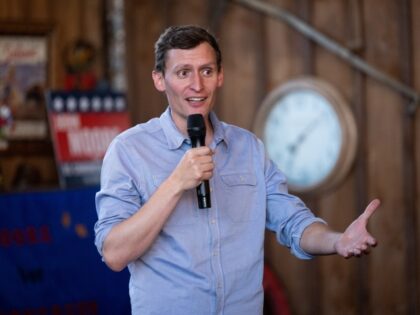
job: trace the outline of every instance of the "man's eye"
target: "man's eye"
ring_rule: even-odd
[[[211,76],[213,72],[213,69],[209,68],[207,68],[202,71],[203,75],[207,76]]]
[[[184,69],[185,70],[181,70],[177,72],[177,76],[180,78],[184,78],[187,77],[189,71]]]

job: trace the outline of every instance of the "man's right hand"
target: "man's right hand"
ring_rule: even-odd
[[[171,176],[178,182],[183,190],[187,190],[195,187],[199,185],[203,180],[207,180],[211,178],[213,174],[214,165],[213,158],[213,152],[209,147],[203,146],[204,147],[193,148],[187,151],[178,164]]]

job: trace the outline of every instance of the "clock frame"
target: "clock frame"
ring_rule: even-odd
[[[322,180],[313,184],[305,185],[294,185],[289,182],[289,189],[294,192],[301,193],[317,193],[328,190],[341,182],[348,173],[351,167],[355,157],[357,146],[357,130],[355,120],[348,104],[337,90],[330,84],[318,78],[312,77],[300,77],[279,86],[269,93],[263,101],[257,114],[253,129],[257,136],[265,142],[265,136],[264,132],[269,115],[276,106],[282,106],[281,102],[284,97],[301,90],[314,92],[323,98],[327,104],[336,114],[341,131],[341,145],[339,149],[339,153],[335,163],[328,171]],[[287,170],[282,169],[282,172],[288,177]]]

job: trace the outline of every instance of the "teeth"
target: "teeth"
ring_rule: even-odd
[[[205,98],[195,97],[191,97],[186,99],[189,101],[194,101],[198,102],[200,101],[204,101]]]

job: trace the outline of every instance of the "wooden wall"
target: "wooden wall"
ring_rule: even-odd
[[[72,42],[78,39],[83,39],[91,42],[97,49],[99,53],[94,67],[98,76],[103,75],[103,49],[103,4],[101,0],[90,0],[86,1],[80,0],[60,1],[48,0],[0,0],[0,22],[5,23],[16,23],[22,25],[40,25],[50,29],[51,43],[51,65],[49,83],[52,88],[62,88],[64,84],[65,71],[63,54],[66,47]]]
[[[328,221],[332,227],[342,230],[360,213],[372,198],[379,197],[383,204],[370,223],[370,229],[379,241],[379,245],[371,255],[360,259],[345,260],[339,257],[321,257],[309,262],[299,261],[278,245],[271,234],[267,234],[266,251],[267,261],[283,281],[294,314],[413,314],[420,312],[419,237],[419,171],[420,151],[417,141],[420,131],[419,114],[409,115],[406,110],[410,100],[394,90],[359,71],[335,55],[309,40],[283,22],[251,10],[231,1],[174,1],[148,1],[126,0],[127,17],[129,97],[134,119],[141,122],[159,114],[166,106],[166,100],[154,90],[150,76],[153,65],[153,43],[164,28],[172,24],[196,23],[211,28],[218,35],[224,54],[225,82],[218,99],[215,111],[224,120],[252,130],[256,113],[265,95],[281,83],[301,75],[315,75],[333,84],[349,103],[356,118],[359,135],[359,144],[356,160],[350,173],[340,185],[325,193],[311,196],[301,196],[316,213]],[[420,1],[374,0],[365,1],[353,0],[263,0],[282,8],[301,18],[378,69],[420,91]]]
[[[103,0],[72,0],[68,1],[40,0],[0,0],[0,33],[15,32],[19,34],[45,34],[49,40],[49,51],[48,88],[63,89],[66,73],[64,53],[66,48],[77,40],[82,39],[90,42],[94,45],[98,52],[92,71],[98,78],[102,78],[104,74],[103,19]],[[9,149],[5,152],[0,151],[0,190],[21,189],[29,189],[58,186],[58,179],[51,141],[11,141]],[[26,183],[17,188],[14,183],[20,165],[24,165],[31,169],[39,171],[38,177],[35,183]]]
[[[372,198],[379,197],[383,204],[370,223],[370,229],[379,241],[379,245],[370,256],[348,260],[337,257],[320,257],[312,261],[299,261],[278,245],[271,234],[267,234],[266,249],[267,261],[281,278],[294,314],[415,314],[420,312],[420,276],[419,272],[420,234],[419,196],[420,192],[420,149],[418,143],[420,132],[419,114],[409,115],[406,109],[411,101],[394,90],[364,74],[280,21],[227,0],[126,0],[128,93],[130,108],[134,122],[142,122],[161,113],[166,106],[166,99],[155,91],[151,78],[153,63],[153,44],[162,30],[172,24],[196,23],[208,27],[218,35],[224,55],[225,83],[219,95],[216,110],[221,119],[248,129],[252,129],[256,113],[265,95],[281,83],[301,75],[315,75],[333,84],[349,103],[356,118],[359,134],[359,144],[356,160],[349,174],[339,186],[322,194],[301,196],[307,204],[333,227],[342,230],[358,215]],[[285,9],[306,21],[380,70],[420,91],[420,0],[263,0]],[[0,21],[41,22],[53,25],[51,87],[62,87],[65,73],[60,54],[67,43],[79,37],[89,39],[103,53],[103,32],[101,28],[103,0],[72,0],[66,1],[44,0],[0,0]],[[95,70],[100,77],[105,73],[103,54],[100,54]]]

